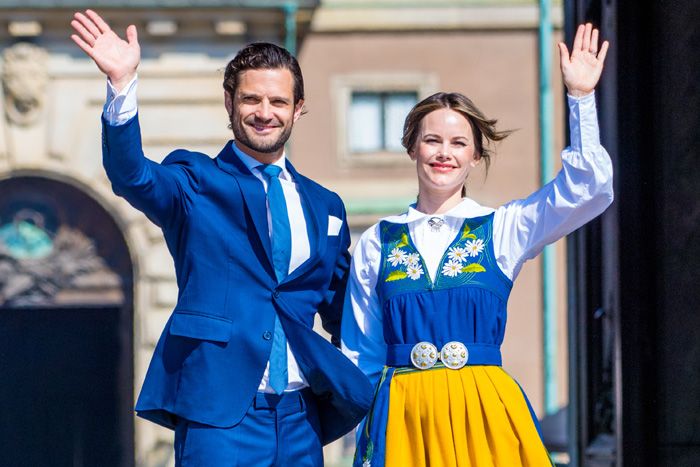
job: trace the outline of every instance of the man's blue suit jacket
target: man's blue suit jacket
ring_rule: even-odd
[[[262,185],[233,152],[230,141],[215,159],[201,153],[177,149],[159,164],[143,157],[138,115],[123,125],[113,127],[103,121],[103,162],[115,193],[123,197],[161,227],[175,266],[179,291],[177,304],[156,347],[136,407],[137,415],[173,429],[178,417],[217,427],[231,427],[240,421],[253,401],[270,354],[275,312],[279,316],[292,351],[317,400],[324,444],[334,440],[351,430],[367,413],[373,395],[368,380],[339,350],[312,330],[316,311],[320,314],[323,324],[338,345],[342,305],[349,266],[349,236],[344,207],[338,196],[298,173],[288,161],[286,166],[296,180],[305,208],[312,256],[279,284],[272,267],[265,192]],[[338,235],[328,235],[329,215],[343,220]]]

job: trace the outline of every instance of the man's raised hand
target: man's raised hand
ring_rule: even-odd
[[[563,42],[559,43],[560,61],[563,78],[569,94],[573,96],[578,97],[588,94],[593,91],[598,82],[601,75],[605,58],[609,45],[608,41],[604,41],[599,51],[598,46],[598,30],[593,28],[591,23],[578,26],[570,56],[566,46]]]
[[[70,23],[76,33],[71,35],[71,39],[93,60],[101,71],[106,74],[114,87],[118,91],[128,84],[135,75],[140,59],[140,47],[138,43],[136,26],[130,25],[126,30],[126,41],[121,39],[97,13],[88,9],[84,14],[80,12],[75,13],[74,18]]]

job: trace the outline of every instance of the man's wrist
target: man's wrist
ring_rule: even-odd
[[[133,80],[136,75],[136,71],[134,71],[117,78],[115,78],[108,76],[109,81],[116,92],[119,93]]]

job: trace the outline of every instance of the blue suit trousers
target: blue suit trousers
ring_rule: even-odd
[[[227,467],[300,466],[323,467],[323,455],[319,420],[315,400],[308,388],[300,391],[285,392],[281,395],[258,393],[248,411],[239,424],[229,428],[218,428],[183,419],[179,420],[175,430],[175,454],[177,467]]]

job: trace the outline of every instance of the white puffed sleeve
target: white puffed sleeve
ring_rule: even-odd
[[[378,275],[381,257],[381,247],[379,237],[379,223],[364,232],[354,251],[345,299],[341,328],[341,348],[345,355],[353,361],[369,378],[372,383],[376,382],[385,363],[386,355],[386,346],[383,335],[383,328],[381,306],[375,289]]]
[[[500,267],[509,278],[515,279],[525,261],[534,257],[542,251],[544,247],[570,233],[602,213],[613,202],[612,164],[608,153],[600,144],[595,98],[592,93],[580,98],[568,97],[571,145],[562,152],[562,168],[553,180],[526,198],[513,201],[497,209],[494,218],[494,251]]]

